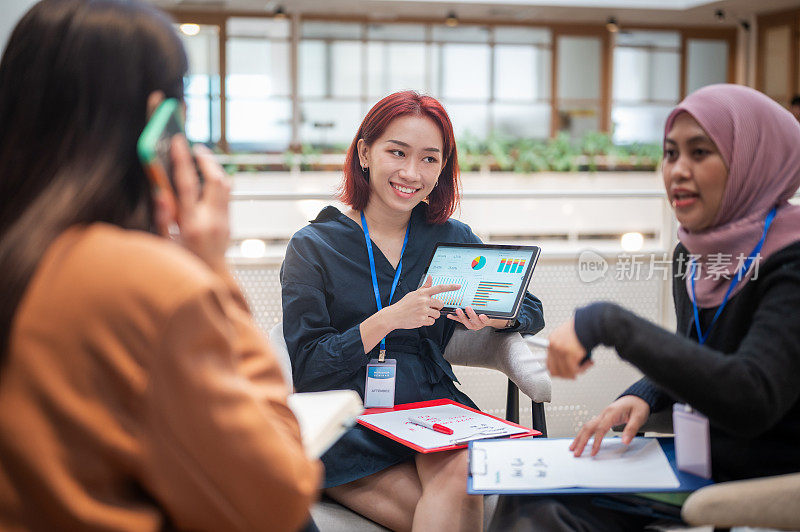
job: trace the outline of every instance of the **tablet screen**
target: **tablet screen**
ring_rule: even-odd
[[[439,243],[434,251],[426,273],[421,280],[423,284],[428,275],[432,276],[434,285],[441,284],[461,284],[460,290],[438,294],[436,298],[444,302],[446,310],[470,306],[479,314],[483,313],[491,317],[514,318],[517,314],[531,278],[533,270],[539,255],[540,249],[534,246],[514,246],[475,244],[457,244]]]

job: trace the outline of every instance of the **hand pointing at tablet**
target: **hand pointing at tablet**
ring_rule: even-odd
[[[408,293],[399,301],[389,306],[385,307],[362,322],[360,326],[360,330],[365,352],[369,352],[376,345],[390,332],[397,329],[413,329],[424,326],[431,326],[440,316],[444,303],[434,297],[438,294],[460,289],[460,284],[448,284],[432,285],[432,276],[428,276],[424,284],[417,289]]]
[[[398,302],[386,308],[391,314],[391,321],[394,329],[413,329],[423,326],[433,325],[434,321],[440,317],[440,312],[445,304],[434,296],[443,293],[460,289],[460,284],[448,284],[432,285],[432,276],[428,276],[424,284],[416,290],[408,293]]]

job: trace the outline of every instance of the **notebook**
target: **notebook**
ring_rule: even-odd
[[[298,421],[304,448],[307,455],[313,458],[318,458],[338,440],[349,428],[355,424],[357,416],[362,413],[363,407],[360,397],[354,390],[333,390],[320,392],[298,393],[289,395],[287,403]]]

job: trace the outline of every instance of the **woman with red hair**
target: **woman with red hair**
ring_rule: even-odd
[[[540,300],[528,293],[517,321],[492,320],[468,307],[447,319],[439,313],[443,305],[435,295],[456,289],[457,285],[431,286],[430,278],[418,289],[426,264],[436,242],[481,242],[467,225],[450,218],[459,201],[458,161],[452,126],[447,113],[436,99],[408,91],[386,96],[369,111],[350,146],[345,163],[341,200],[351,208],[343,212],[329,205],[310,224],[296,233],[290,241],[281,273],[284,334],[292,361],[294,384],[298,392],[348,388],[357,391],[364,399],[367,363],[381,351],[396,362],[395,404],[445,398],[476,408],[475,404],[453,384],[456,378],[443,353],[458,321],[471,330],[487,327],[533,334],[544,327]],[[467,461],[465,451],[419,454],[375,432],[356,426],[322,457],[326,470],[325,488],[331,498],[393,530],[478,530],[482,527],[482,498],[466,494]]]

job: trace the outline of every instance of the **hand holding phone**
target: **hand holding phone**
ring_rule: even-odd
[[[185,136],[184,128],[183,106],[175,97],[163,100],[153,113],[140,136],[137,145],[138,155],[153,186],[160,192],[174,196],[176,190],[172,153],[172,142],[176,135]],[[201,187],[203,182],[203,175],[198,170],[198,176]]]
[[[179,232],[176,238],[217,272],[226,271],[225,256],[229,239],[228,205],[230,188],[224,171],[205,146],[199,145],[194,148],[195,159],[183,134],[179,102],[173,99],[164,101],[152,116],[140,138],[138,147],[140,156],[155,189],[155,206],[154,221],[159,234],[166,236],[170,235],[169,227],[177,225]]]

